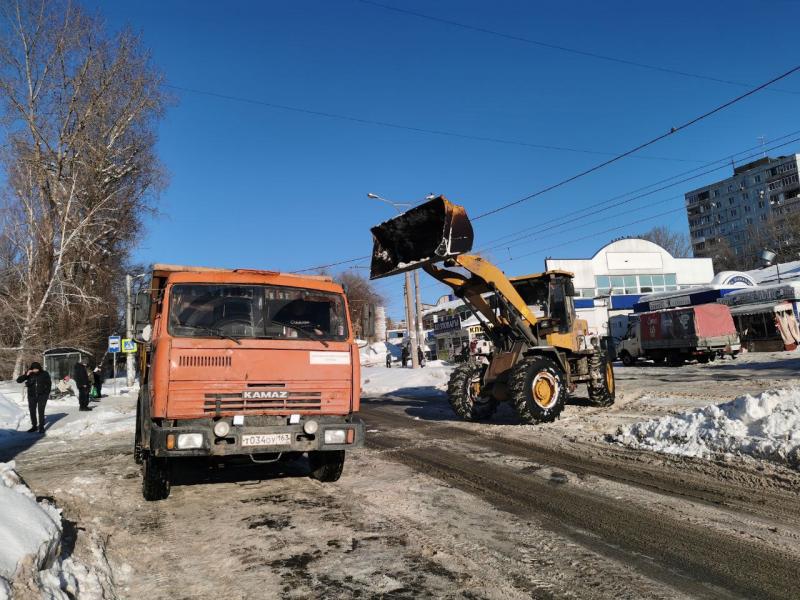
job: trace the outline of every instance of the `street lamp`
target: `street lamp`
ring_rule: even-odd
[[[415,269],[416,301],[416,318],[415,320],[413,307],[410,272],[406,271],[405,276],[404,296],[405,302],[406,320],[406,324],[409,335],[411,360],[412,368],[417,368],[420,366],[418,356],[418,347],[419,349],[418,337],[421,333],[422,318],[421,311],[421,299],[418,273]],[[367,198],[379,200],[392,206],[401,215],[404,211],[399,207],[404,207],[411,208],[413,205],[409,203],[400,203],[389,200],[373,193],[368,193]]]
[[[776,253],[768,249],[764,249],[761,254],[761,258],[766,268],[774,264],[776,266],[777,282],[780,283],[780,278],[779,263],[776,259],[777,257]]]

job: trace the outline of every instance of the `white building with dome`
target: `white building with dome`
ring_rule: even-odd
[[[563,258],[546,258],[545,263],[546,270],[560,269],[574,273],[574,282],[576,293],[575,304],[580,316],[588,320],[590,328],[603,335],[617,336],[624,332],[611,331],[608,324],[611,316],[629,314],[644,295],[708,285],[715,276],[711,258],[676,258],[659,245],[647,240],[635,238],[628,238],[615,241],[601,248],[590,258],[575,259]],[[624,321],[612,321],[612,329],[617,322],[620,328],[624,327]]]

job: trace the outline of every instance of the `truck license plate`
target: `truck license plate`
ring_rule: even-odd
[[[242,435],[241,440],[241,446],[266,446],[287,445],[291,444],[291,433],[279,433],[277,434],[258,434]]]

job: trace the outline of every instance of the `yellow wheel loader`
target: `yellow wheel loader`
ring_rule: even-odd
[[[553,422],[563,410],[568,393],[574,392],[579,384],[586,384],[591,405],[608,406],[614,403],[615,387],[613,368],[597,337],[588,335],[587,322],[576,318],[573,299],[575,293],[571,273],[559,270],[508,279],[500,269],[480,256],[472,254],[473,230],[464,208],[438,196],[372,228],[373,240],[370,279],[377,279],[419,268],[446,285],[471,309],[493,346],[492,355],[481,359],[472,358],[454,369],[448,387],[448,399],[454,411],[465,420],[476,421],[490,419],[500,402],[510,401],[523,423]]]

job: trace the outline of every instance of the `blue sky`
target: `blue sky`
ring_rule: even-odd
[[[320,1],[224,2],[144,0],[128,3],[90,3],[115,29],[127,23],[140,32],[171,85],[305,109],[482,137],[611,153],[626,150],[743,92],[746,88],[611,62],[481,33],[352,0]],[[370,254],[370,226],[393,215],[392,208],[365,197],[371,191],[400,202],[418,202],[429,192],[445,194],[475,215],[529,194],[602,161],[606,156],[428,134],[322,117],[177,90],[178,104],[170,110],[159,129],[159,153],[170,175],[170,184],[160,200],[160,216],[150,222],[135,257],[140,261],[293,270]],[[800,2],[589,2],[551,3],[460,1],[379,0],[385,4],[533,40],[717,78],[757,84],[800,64],[797,44],[782,26],[800,18]],[[766,90],[691,128],[595,174],[476,223],[476,248],[513,233],[737,152],[800,129],[798,94]],[[490,252],[511,275],[540,271],[545,257],[587,257],[612,238],[642,232],[659,223],[686,231],[686,216],[681,210],[656,218],[649,218],[682,206],[681,193],[730,174],[730,167],[601,214],[590,214],[567,227],[543,232]],[[394,317],[401,316],[400,278],[378,282]],[[432,301],[445,290],[423,274],[423,299]],[[775,86],[800,93],[800,74]],[[800,150],[797,142],[780,150],[783,154]]]

